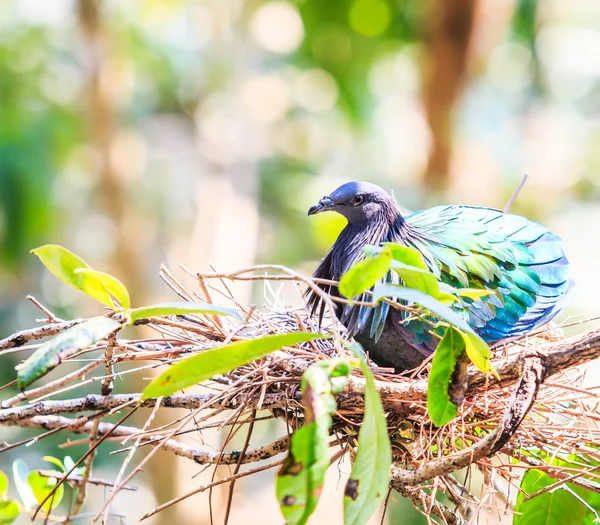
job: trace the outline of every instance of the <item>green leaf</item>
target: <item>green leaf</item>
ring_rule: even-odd
[[[573,491],[579,494],[595,512],[588,511],[585,518],[582,523],[582,525],[597,525],[599,521],[598,516],[600,513],[600,494],[591,490],[587,490],[580,487],[572,486]],[[596,485],[596,490],[598,484],[591,481],[592,484]],[[587,479],[589,483],[591,480]]]
[[[493,373],[497,379],[501,379],[489,361],[491,354],[488,344],[480,337],[473,333],[466,333],[459,330],[459,332],[463,338],[465,345],[465,350],[469,358],[478,369],[485,373]]]
[[[452,327],[448,327],[444,336],[435,351],[431,366],[428,382],[428,388],[427,403],[429,416],[435,425],[439,427],[445,424],[455,418],[457,414],[457,406],[450,400],[449,388],[458,358],[465,349],[465,344],[463,338],[459,332]]]
[[[85,322],[74,326],[49,340],[39,348],[24,362],[16,367],[18,371],[18,387],[22,390],[36,380],[49,372],[70,356],[79,351],[103,339],[123,325],[114,320],[106,317],[96,317]]]
[[[19,508],[16,502],[11,500],[5,501],[0,501],[0,525],[9,525],[15,521],[18,517],[20,513]]]
[[[56,466],[61,470],[59,471],[65,472],[65,466],[63,462],[59,459],[51,456],[44,456],[43,459],[48,462]]]
[[[34,254],[39,257],[41,261],[54,275],[67,284],[98,300],[104,304],[112,307],[112,302],[109,294],[104,287],[95,280],[88,277],[82,273],[74,273],[78,269],[89,269],[89,266],[79,257],[65,248],[57,245],[45,245],[30,251]]]
[[[54,488],[58,482],[58,478],[42,476],[38,471],[31,471],[28,476],[27,481],[39,505],[42,502]],[[61,484],[52,497],[45,502],[42,506],[42,510],[48,514],[49,513],[60,504],[64,494],[64,484]]]
[[[121,281],[113,276],[106,273],[86,268],[80,268],[73,271],[77,275],[82,275],[84,278],[85,291],[90,295],[90,291],[96,293],[97,289],[102,291],[98,296],[92,295],[93,297],[114,309],[114,305],[110,296],[114,297],[125,310],[129,309],[131,305],[128,291]],[[107,293],[109,301],[108,305],[105,301]]]
[[[532,494],[558,481],[539,470],[528,470],[523,477],[520,486],[521,490],[517,496],[513,525],[548,525],[583,524],[588,511],[585,505],[569,490],[562,488],[547,492],[525,501],[526,495]]]
[[[366,381],[364,415],[363,422],[358,437],[358,444],[356,458],[345,489],[344,504],[344,525],[362,525],[366,524],[375,511],[383,501],[389,488],[390,469],[392,461],[392,452],[387,427],[387,422],[379,394],[376,388],[372,372],[360,356],[360,352],[354,352],[360,359],[360,365]]]
[[[62,281],[80,290],[80,285],[81,277],[74,274],[75,270],[81,268],[89,268],[86,262],[70,251],[63,247],[58,245],[45,245],[38,248],[31,250],[52,273]]]
[[[372,287],[386,275],[390,271],[391,255],[390,250],[383,250],[372,257],[367,258],[353,265],[341,278],[339,284],[339,292],[345,297],[349,299],[353,299]]]
[[[389,250],[393,259],[408,266],[427,271],[430,271],[421,252],[415,248],[392,243],[383,243],[384,247]]]
[[[345,386],[351,367],[346,361],[333,359],[316,363],[310,366],[303,375],[302,386],[302,400],[305,416],[305,424],[292,435],[289,453],[277,476],[276,491],[281,510],[288,524],[305,524],[317,505],[324,481],[326,471],[329,466],[329,433],[332,422],[331,414],[336,408],[336,403],[332,394]]]
[[[208,379],[216,375],[225,373],[249,362],[260,358],[284,346],[291,346],[299,343],[325,337],[321,334],[301,332],[278,335],[272,335],[253,340],[241,341],[209,350],[203,352],[185,359],[175,364],[156,378],[145,388],[142,397],[144,399],[167,396],[182,389]]]
[[[240,320],[244,320],[240,311],[236,309],[208,304],[200,304],[185,302],[175,302],[171,303],[159,304],[133,309],[130,312],[131,321],[133,322],[139,319],[153,317],[171,315],[196,314],[223,315],[227,315],[232,316]]]
[[[0,499],[4,498],[7,492],[9,484],[8,478],[4,472],[0,470]]]
[[[391,297],[412,303],[417,303],[437,316],[467,333],[474,333],[473,330],[462,316],[434,298],[420,291],[402,286],[385,283],[378,283],[373,290],[374,298],[377,302],[385,297]]]
[[[18,459],[13,462],[13,477],[17,491],[26,510],[34,509],[38,505],[37,500],[32,490],[27,481],[29,470],[25,462],[20,459]]]
[[[326,471],[329,466],[329,448],[328,444],[329,428],[313,423],[303,425],[293,434],[288,455],[277,476],[276,492],[280,507],[288,525],[304,525],[316,507],[321,491]]]
[[[427,270],[420,269],[397,261],[392,261],[391,266],[392,270],[398,274],[407,287],[419,290],[445,304],[453,304],[458,300],[454,295],[440,290],[440,284],[436,276]]]

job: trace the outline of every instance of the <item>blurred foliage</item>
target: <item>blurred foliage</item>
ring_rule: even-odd
[[[0,114],[2,118],[0,135],[0,265],[13,270],[21,265],[31,246],[55,230],[60,211],[52,197],[54,179],[62,163],[79,139],[81,132],[81,120],[77,114],[77,108],[49,97],[58,86],[61,69],[69,62],[68,57],[57,56],[48,32],[39,28],[19,28],[0,32]]]
[[[344,0],[336,2],[297,2],[305,27],[305,40],[299,51],[296,63],[302,66],[320,67],[329,72],[335,77],[340,89],[340,107],[346,110],[357,124],[364,123],[374,102],[366,95],[369,90],[368,79],[372,66],[383,53],[392,51],[402,44],[416,42],[423,38],[423,24],[430,3],[416,0],[399,1],[377,0]]]
[[[322,237],[311,235],[300,246],[289,233],[307,230],[303,207],[333,186],[326,177],[349,178],[366,177],[407,190],[401,202],[418,207],[413,170],[424,160],[415,151],[428,148],[416,136],[414,144],[404,145],[413,124],[404,121],[402,104],[397,109],[398,148],[407,148],[406,157],[419,156],[404,166],[390,167],[397,158],[385,145],[394,126],[383,129],[381,119],[388,116],[385,105],[392,94],[403,100],[412,89],[424,56],[422,44],[431,30],[427,23],[435,7],[431,2],[379,0],[343,0],[338,2],[232,1],[217,4],[206,1],[192,8],[158,0],[129,2],[127,6],[104,2],[102,7],[108,82],[119,113],[118,127],[139,140],[147,158],[140,175],[162,185],[176,184],[177,155],[154,162],[152,146],[161,143],[161,132],[155,130],[165,115],[176,117],[201,144],[199,171],[193,174],[201,183],[212,170],[230,169],[231,161],[214,160],[214,136],[222,147],[237,139],[220,135],[258,134],[258,152],[250,139],[237,156],[248,158],[260,185],[259,203],[267,236],[257,255],[261,260],[276,259],[291,265],[319,255],[340,226],[335,223]],[[97,212],[98,167],[105,160],[95,158],[89,130],[86,88],[91,54],[72,3],[58,2],[55,14],[46,9],[35,15],[13,1],[3,7],[4,26],[0,36],[0,265],[20,281],[29,262],[25,255],[30,247],[49,241],[77,240],[78,217],[90,209]],[[506,75],[497,94],[502,119],[516,118],[523,105],[502,109],[503,99],[521,85],[523,94],[553,96],[552,86],[545,88],[554,65],[547,63],[548,51],[539,50],[541,32],[571,24],[569,39],[589,25],[582,17],[574,18],[560,3],[542,10],[535,0],[516,0],[505,33],[500,32],[466,90],[478,108],[486,104],[485,84],[497,84],[497,74]],[[167,200],[178,190],[155,191],[149,184],[137,184],[123,176],[132,207],[155,219],[163,244],[171,227],[180,227]],[[301,23],[299,40],[281,49],[270,48],[257,36],[259,16],[276,25],[274,5],[286,7],[289,18],[296,8]],[[278,112],[263,104],[249,112],[274,111],[247,122],[245,92],[251,82],[272,75],[283,81],[275,94],[286,99]],[[579,179],[571,175],[573,191],[585,199],[595,194],[597,155],[589,155],[590,168]],[[598,73],[589,69],[586,97],[572,97],[575,104],[590,104]],[[594,151],[599,131],[592,129],[580,155]],[[518,171],[505,173],[508,194],[524,168],[512,162]],[[466,106],[461,121],[472,127],[473,112]],[[332,90],[327,101],[316,101],[323,86]],[[82,202],[70,203],[61,194],[76,195]],[[114,155],[128,155],[127,141]],[[166,126],[162,134],[168,139],[173,130]],[[574,106],[572,116],[588,109]],[[407,104],[418,104],[420,99],[408,97]],[[190,200],[178,213],[195,205]],[[487,18],[495,8],[485,5]],[[356,166],[356,173],[347,173],[348,166]],[[496,122],[493,112],[488,119],[491,126]]]

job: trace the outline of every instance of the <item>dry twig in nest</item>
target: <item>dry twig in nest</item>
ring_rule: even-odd
[[[190,495],[281,464],[280,455],[288,450],[288,434],[256,448],[248,447],[248,438],[242,450],[215,451],[192,447],[181,440],[184,435],[213,427],[239,429],[274,417],[284,421],[293,432],[303,421],[299,388],[303,372],[314,362],[341,355],[344,351],[335,339],[315,341],[279,351],[210,381],[210,393],[185,393],[139,403],[140,393],[112,394],[111,383],[130,374],[148,375],[148,369],[162,367],[222,343],[267,335],[316,329],[305,309],[273,308],[265,310],[240,304],[221,283],[228,281],[300,282],[322,294],[315,281],[284,267],[263,265],[229,273],[190,274],[198,281],[200,294],[186,288],[163,267],[160,275],[176,293],[187,300],[211,302],[218,293],[246,313],[246,324],[240,325],[215,316],[187,315],[138,320],[156,335],[136,340],[111,337],[107,343],[96,344],[70,359],[73,364],[83,361],[82,367],[49,382],[18,393],[4,388],[0,425],[37,428],[43,431],[32,440],[3,445],[2,452],[58,432],[88,436],[89,452],[79,461],[88,465],[85,475],[72,477],[80,489],[74,512],[79,514],[86,484],[94,481],[90,467],[99,444],[105,440],[120,441],[128,464],[138,448],[152,450],[125,478],[121,472],[101,513],[108,512],[109,504],[159,448],[202,465],[237,465],[233,475],[199,488],[146,514],[145,518]],[[376,385],[386,411],[394,456],[390,485],[426,512],[448,523],[462,523],[473,509],[503,507],[495,500],[515,486],[516,475],[525,469],[543,469],[562,483],[569,483],[600,492],[596,465],[600,458],[598,393],[584,387],[582,365],[600,355],[600,329],[554,343],[540,338],[523,339],[508,346],[492,361],[500,380],[469,368],[466,398],[455,421],[436,429],[426,413],[427,385],[426,366],[415,376],[399,376],[375,367]],[[365,379],[353,374],[346,389],[337,396],[337,411],[334,419],[332,444],[344,451],[354,448],[356,432],[361,425]],[[48,319],[45,325],[11,335],[0,342],[0,355],[6,364],[11,356],[25,357],[46,337],[58,334],[85,320],[61,321],[41,305]],[[476,467],[491,486],[478,497],[454,476],[459,470]],[[105,417],[121,411],[123,421],[135,410],[150,410],[146,424],[136,427],[100,421]],[[189,414],[161,427],[151,426],[156,411],[167,412],[173,408],[188,408]],[[582,465],[577,471],[549,464],[547,458],[576,455]],[[436,501],[434,492],[442,490],[457,504],[456,511]],[[76,389],[98,383],[100,395],[77,396]],[[330,316],[328,330],[338,333],[343,330]],[[264,462],[247,471],[240,465]],[[332,298],[325,297],[326,304],[332,307]]]

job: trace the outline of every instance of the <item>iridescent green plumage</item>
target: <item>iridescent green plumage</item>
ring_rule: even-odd
[[[524,334],[554,317],[562,305],[562,300],[568,288],[568,263],[563,251],[560,239],[542,226],[519,216],[507,214],[492,209],[461,206],[440,206],[410,215],[406,219],[407,226],[423,234],[410,244],[421,251],[440,280],[456,288],[484,288],[493,292],[475,301],[465,298],[459,308],[471,326],[489,343]]]

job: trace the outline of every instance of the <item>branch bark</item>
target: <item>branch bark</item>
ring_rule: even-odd
[[[178,456],[192,460],[200,465],[209,464],[225,464],[250,463],[266,459],[287,451],[289,440],[288,436],[284,436],[267,445],[246,451],[243,455],[237,450],[221,452],[211,452],[188,446],[174,439],[170,439],[163,445],[164,449]],[[47,430],[60,429],[77,434],[88,434],[93,430],[94,422],[88,421],[85,417],[73,419],[62,416],[47,415],[49,416],[36,416],[18,421],[18,427],[39,428]],[[110,423],[100,422],[97,429],[97,436],[101,437],[110,433],[110,438],[116,438],[123,439],[138,435],[142,432],[140,428],[122,425],[117,427]],[[142,439],[141,444],[155,446],[160,444],[165,435],[161,434],[150,434]]]
[[[556,375],[570,368],[581,365],[600,357],[600,328],[557,342],[549,343],[536,348],[528,348],[516,355],[492,363],[500,376],[500,380],[485,374],[471,366],[468,373],[468,385],[466,396],[477,394],[490,390],[498,390],[507,388],[516,384],[523,376],[525,364],[529,359],[538,359],[544,380]],[[397,383],[376,381],[376,385],[384,403],[393,408],[394,404],[400,402],[424,402],[427,398],[428,383],[426,379],[415,381],[407,381]],[[351,377],[347,391],[364,394],[365,384],[364,379]]]
[[[82,323],[88,319],[83,318],[57,323],[44,324],[46,325],[35,328],[18,332],[0,341],[0,352],[6,350],[22,346],[30,341],[52,336],[53,336],[75,325]]]
[[[113,410],[140,400],[141,393],[133,394],[118,394],[106,396],[91,394],[83,398],[78,398],[70,400],[52,401],[42,401],[35,404],[9,408],[0,411],[0,424],[18,425],[20,421],[36,416],[42,416],[58,414],[80,413],[87,411],[98,411]],[[165,397],[162,403],[162,407],[175,408],[196,409],[208,404],[215,399],[213,406],[217,406],[227,409],[235,409],[244,404],[251,408],[258,408],[259,399],[252,399],[248,401],[237,398],[223,400],[219,400],[220,394],[182,394]],[[289,406],[291,399],[284,393],[265,394],[261,409],[280,408]],[[148,399],[139,402],[140,408],[153,407],[155,403],[155,399]]]

